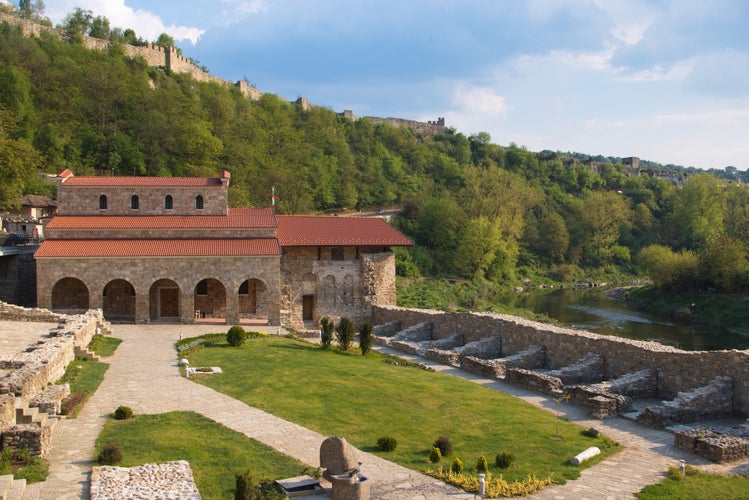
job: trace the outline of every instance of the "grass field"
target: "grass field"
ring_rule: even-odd
[[[579,470],[619,450],[619,446],[604,437],[588,437],[582,428],[517,399],[453,376],[385,363],[382,355],[374,352],[366,356],[321,349],[316,345],[281,337],[250,338],[243,347],[234,348],[223,342],[209,342],[186,353],[191,366],[220,366],[224,374],[198,377],[199,382],[276,415],[326,435],[340,435],[362,450],[375,453],[412,469],[424,471],[435,466],[428,461],[432,443],[441,435],[448,436],[453,443],[454,453],[464,462],[467,472],[474,468],[480,455],[487,456],[493,473],[502,474],[507,481],[523,480],[530,473],[539,478],[550,477],[559,484],[579,476]],[[602,455],[579,468],[568,464],[568,459],[591,445],[601,447]],[[493,467],[494,458],[500,450],[515,454],[516,462],[510,469],[500,470]],[[375,444],[381,436],[393,436],[398,442],[397,450],[390,452],[380,452]],[[449,466],[452,456],[437,465]]]
[[[675,468],[669,471],[669,477],[660,483],[644,488],[636,497],[641,500],[672,499],[686,500],[727,499],[744,500],[749,499],[749,477],[743,476],[724,476],[700,473],[697,469],[688,467],[687,474],[683,475]]]
[[[127,467],[149,463],[161,463],[177,460],[186,460],[190,463],[196,484],[202,496],[205,500],[234,498],[235,474],[244,469],[249,469],[254,480],[260,482],[298,476],[309,472],[303,464],[260,443],[200,415],[192,412],[171,412],[157,415],[142,415],[126,420],[107,420],[96,442],[96,456],[106,444],[116,444],[122,452],[123,460],[119,465]]]

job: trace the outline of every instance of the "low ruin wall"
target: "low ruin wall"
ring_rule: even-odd
[[[373,307],[374,323],[381,324],[398,321],[404,329],[419,323],[431,323],[433,341],[458,333],[463,334],[466,343],[497,335],[502,337],[502,356],[510,356],[536,345],[544,346],[546,354],[546,369],[554,370],[573,364],[580,359],[581,353],[595,353],[603,358],[603,378],[614,379],[626,374],[646,369],[657,369],[657,392],[659,397],[672,398],[681,392],[708,385],[718,376],[729,376],[733,379],[732,402],[735,415],[749,416],[749,350],[697,351],[685,351],[653,342],[637,341],[554,326],[508,315],[489,313],[456,313],[382,306]]]

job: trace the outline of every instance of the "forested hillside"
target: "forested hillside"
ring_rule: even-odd
[[[69,168],[79,175],[214,176],[223,169],[231,171],[230,203],[234,206],[269,206],[271,187],[275,187],[279,213],[307,213],[334,210],[403,209],[394,223],[418,244],[412,249],[399,252],[398,270],[401,275],[439,275],[497,282],[529,275],[545,275],[560,280],[576,279],[593,269],[604,272],[637,274],[644,268],[661,287],[674,289],[712,287],[733,291],[749,288],[749,191],[745,184],[692,172],[683,188],[659,177],[631,176],[618,159],[599,157],[595,168],[580,156],[550,152],[535,153],[518,146],[499,147],[487,134],[466,136],[458,132],[431,137],[363,120],[349,121],[330,110],[316,107],[307,112],[268,93],[253,102],[231,88],[148,67],[143,60],[126,58],[117,43],[108,51],[88,51],[79,44],[50,37],[25,38],[16,27],[2,24],[0,36],[0,204],[9,209],[22,193],[53,193],[41,175]]]

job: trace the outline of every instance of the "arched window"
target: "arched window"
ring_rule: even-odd
[[[166,195],[165,199],[165,203],[164,205],[166,210],[172,210],[173,208],[173,197],[170,195]]]
[[[102,210],[106,210],[108,207],[107,200],[107,196],[102,194],[99,198],[99,209]]]
[[[204,201],[202,195],[197,195],[195,199],[195,208],[198,210],[203,210],[204,206]]]
[[[136,195],[132,195],[131,198],[131,209],[134,210],[138,210],[139,208],[139,197]]]

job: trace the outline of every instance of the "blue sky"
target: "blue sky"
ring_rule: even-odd
[[[109,18],[113,26],[132,27],[139,36],[154,41],[162,31],[173,36],[185,54],[224,79],[235,81],[245,77],[261,90],[293,100],[300,96],[336,111],[349,109],[359,116],[389,116],[426,121],[445,116],[447,124],[467,135],[487,131],[496,144],[516,143],[534,151],[546,149],[639,158],[700,168],[749,167],[749,1],[733,0],[337,0],[45,0],[46,14],[57,24],[77,6]]]

